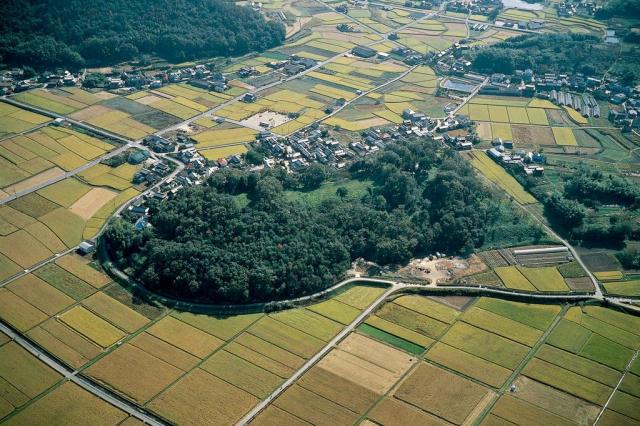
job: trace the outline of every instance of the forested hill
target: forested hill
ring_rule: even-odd
[[[108,65],[135,58],[142,54],[153,54],[174,62],[203,57],[238,55],[253,51],[260,51],[278,45],[285,39],[285,29],[281,23],[266,21],[263,16],[247,7],[242,7],[220,0],[3,0],[0,24],[0,62],[11,65],[29,65],[36,68],[59,66],[69,68],[77,68],[85,65]]]
[[[347,172],[352,182],[370,182],[371,186],[359,197],[349,197],[346,187],[337,187],[336,196],[328,196],[318,204],[292,200],[286,194],[300,193],[298,188],[319,185],[312,177],[324,168],[315,164],[295,176],[276,169],[258,173],[225,169],[213,174],[206,186],[186,189],[165,203],[149,202],[151,227],[139,232],[125,220],[114,220],[104,236],[116,262],[145,286],[181,297],[219,303],[279,300],[311,293],[329,287],[339,280],[352,261],[361,257],[383,265],[405,264],[413,256],[440,251],[450,254],[471,252],[485,243],[506,236],[512,241],[533,242],[542,237],[540,229],[523,220],[504,213],[508,208],[479,182],[469,164],[454,153],[440,151],[437,143],[423,140],[389,145],[378,154],[354,163]]]
[[[488,47],[481,47],[473,52],[472,66],[474,70],[487,73],[500,73],[511,74],[517,69],[523,70],[529,68],[540,74],[548,72],[554,73],[561,72],[580,72],[589,76],[594,75],[600,77],[615,62],[618,52],[609,45],[602,43],[600,38],[595,36],[579,34],[527,34],[512,38]]]

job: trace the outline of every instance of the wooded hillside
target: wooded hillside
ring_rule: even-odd
[[[174,62],[203,57],[239,55],[254,51],[259,51],[278,45],[284,40],[285,32],[283,24],[265,20],[260,14],[250,9],[219,0],[4,0],[2,4],[2,18],[0,22],[0,61],[10,65],[28,65],[36,68],[53,67],[77,68],[86,65],[108,65],[135,58],[142,54],[153,54]]]

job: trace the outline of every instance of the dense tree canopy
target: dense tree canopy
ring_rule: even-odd
[[[14,65],[26,64],[39,68],[57,66],[75,68],[85,65],[107,65],[134,58],[141,54],[155,54],[171,61],[182,61],[199,57],[238,55],[266,49],[278,45],[284,40],[285,32],[282,24],[271,21],[267,22],[261,15],[246,7],[241,7],[222,0],[44,0],[4,0],[2,4],[2,18],[0,22],[0,55],[3,62]]]
[[[455,153],[439,150],[435,142],[420,141],[388,146],[378,154],[354,163],[348,172],[350,179],[364,179],[373,183],[360,199],[347,196],[349,191],[339,190],[316,204],[295,201],[285,195],[283,188],[315,188],[325,171],[317,165],[302,174],[291,175],[275,170],[258,173],[230,170],[220,171],[212,176],[205,187],[183,190],[169,201],[151,205],[151,227],[142,232],[134,230],[130,223],[118,220],[106,231],[106,238],[117,262],[148,287],[184,297],[220,302],[242,302],[280,299],[314,292],[332,285],[345,271],[352,260],[361,257],[383,265],[402,264],[418,254],[439,251],[452,254],[467,253],[482,245],[490,227],[499,220],[499,203],[477,179],[471,167]]]
[[[615,60],[617,54],[616,50],[602,43],[600,38],[595,36],[579,34],[528,34],[509,39],[489,47],[482,47],[473,52],[472,66],[476,71],[485,72],[511,74],[517,69],[533,69],[536,73],[555,72],[581,72],[587,75],[600,75],[606,71]]]

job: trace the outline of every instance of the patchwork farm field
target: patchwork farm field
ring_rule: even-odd
[[[480,297],[462,312],[424,296],[401,296],[384,305],[366,320],[367,329],[360,328],[349,336],[257,416],[253,424],[271,424],[275,421],[298,423],[302,421],[314,424],[350,423],[363,418],[381,424],[442,424],[443,420],[455,424],[503,422],[507,421],[517,424],[534,424],[541,418],[557,424],[592,424],[623,372],[624,366],[612,367],[605,355],[617,345],[624,346],[620,360],[629,361],[633,350],[640,348],[639,331],[626,335],[638,319],[617,311],[594,306],[564,308],[560,306],[527,304]],[[409,329],[422,321],[401,324],[404,316],[395,314],[388,323],[396,325],[378,333],[370,332],[388,312],[396,310],[398,305],[447,324],[444,334],[428,343],[418,354],[406,346]],[[576,352],[554,346],[556,338],[566,321],[583,328],[587,322],[591,328],[586,330],[596,336],[605,337],[590,330],[599,327],[594,320],[610,325],[607,333],[618,341],[597,341],[595,350],[588,346]],[[616,404],[607,408],[608,417],[632,423],[636,415],[630,408],[637,398],[636,375],[627,373],[625,390],[621,390]],[[509,389],[513,385],[515,390],[501,394],[496,391]],[[603,355],[597,361],[592,355],[595,351]]]
[[[99,165],[81,172],[80,176],[91,177],[85,181],[72,177],[63,180],[10,202],[0,207],[0,253],[4,266],[0,273],[0,277],[6,278],[23,269],[65,250],[74,247],[84,239],[94,237],[106,221],[119,206],[139,193],[128,180],[118,177],[112,174],[132,175],[136,168],[125,165],[114,168]],[[89,185],[91,184],[112,186],[108,188]],[[98,179],[99,176],[108,176],[110,179]]]
[[[62,127],[45,126],[37,130],[9,138],[0,141],[0,198],[6,197],[7,195],[22,191],[56,178],[64,177],[64,172],[70,171],[81,166],[115,148],[114,146],[88,134],[70,128]]]
[[[17,329],[68,365],[134,403],[147,406],[158,415],[175,422],[197,422],[204,411],[221,423],[234,422],[259,401],[268,395],[344,327],[345,318],[356,315],[383,292],[385,288],[355,284],[328,301],[315,305],[266,315],[261,313],[223,317],[174,311],[144,300],[137,300],[80,256],[67,255],[50,264],[12,282],[0,290],[0,318]],[[56,401],[55,413],[63,418],[62,409],[69,404],[67,392],[85,399],[84,391],[74,386],[64,391],[56,389],[46,401]],[[35,416],[40,416],[47,405],[44,398],[29,403],[37,389],[19,400]],[[106,410],[107,418],[118,417],[121,412]],[[180,403],[185,397],[199,408]],[[69,419],[76,418],[77,408],[70,410]],[[21,415],[9,416],[9,422],[22,419]],[[14,410],[8,406],[2,417]],[[7,339],[0,339],[3,346]]]

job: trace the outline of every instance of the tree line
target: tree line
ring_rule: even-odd
[[[484,244],[493,227],[501,220],[502,202],[480,183],[471,167],[454,152],[440,150],[435,141],[414,141],[401,144],[390,144],[377,154],[354,162],[345,173],[350,179],[365,179],[372,182],[361,198],[347,197],[348,189],[338,187],[335,196],[326,197],[317,205],[291,200],[285,196],[285,187],[306,192],[317,186],[320,178],[333,177],[321,166],[313,166],[302,174],[287,174],[280,170],[268,170],[261,173],[228,169],[215,173],[203,187],[185,189],[167,202],[150,202],[150,227],[142,231],[134,230],[130,222],[115,220],[105,234],[106,241],[117,263],[148,288],[187,298],[219,302],[242,302],[278,300],[315,292],[337,282],[355,259],[364,258],[382,265],[404,264],[413,256],[438,251],[450,254],[468,254]],[[534,227],[521,229],[521,220],[499,224],[508,233],[511,226],[525,238],[540,238],[542,232]]]
[[[156,55],[172,62],[179,62],[196,58],[237,55],[264,50],[280,44],[284,40],[285,30],[283,24],[273,21],[266,21],[263,16],[249,8],[220,0],[5,0],[2,5],[3,17],[0,21],[0,62],[11,65],[29,65],[37,68],[62,67],[76,69],[85,66],[103,66],[133,59],[144,54]]]

